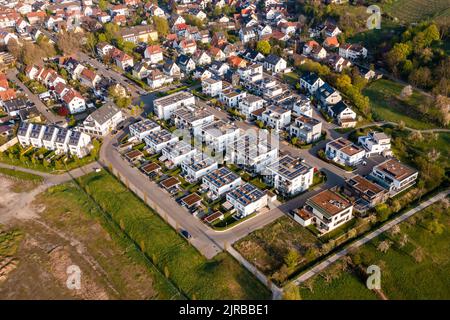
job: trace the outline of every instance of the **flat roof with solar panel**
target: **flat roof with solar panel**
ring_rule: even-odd
[[[240,137],[230,144],[229,148],[238,155],[239,158],[242,157],[251,159],[256,158],[263,154],[265,154],[276,148],[269,143],[266,138],[262,138],[258,136],[250,134],[245,135]]]
[[[159,131],[150,132],[145,138],[145,140],[151,142],[156,145],[167,142],[173,139],[174,137],[172,134],[172,133],[165,129],[163,129]]]
[[[261,199],[265,194],[266,193],[262,191],[253,185],[249,183],[246,183],[246,184],[236,188],[228,193],[227,196],[231,197],[233,199],[237,202],[244,206],[246,206]]]
[[[307,164],[301,159],[295,158],[289,155],[285,155],[285,156],[281,158],[276,162],[270,165],[269,169],[273,172],[285,178],[285,179],[292,180],[298,177],[306,174],[314,168]]]
[[[203,179],[218,188],[220,188],[231,183],[240,178],[241,177],[226,167],[222,167],[204,176]]]
[[[195,172],[197,172],[204,169],[214,165],[217,162],[203,153],[197,153],[193,158],[187,159],[183,161],[184,166],[185,165]]]

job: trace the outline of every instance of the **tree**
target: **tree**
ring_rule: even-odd
[[[413,70],[408,78],[409,82],[416,86],[427,87],[431,84],[431,81],[432,77],[430,69],[427,67],[420,67],[418,68]]]
[[[155,28],[158,33],[159,36],[163,36],[164,37],[170,33],[170,28],[167,19],[161,17],[155,16],[153,18],[153,23]]]
[[[299,253],[294,249],[290,249],[284,258],[284,261],[286,265],[289,269],[294,269],[297,264],[299,260]]]
[[[256,49],[259,52],[265,55],[269,54],[271,51],[271,46],[269,42],[270,41],[265,40],[261,40],[257,42]]]
[[[379,243],[377,247],[377,250],[383,253],[386,253],[390,248],[392,244],[392,241],[388,240],[384,240]]]
[[[78,51],[80,48],[80,40],[81,40],[79,36],[73,32],[62,32],[58,34],[57,45],[58,49],[65,54],[69,55],[74,53]]]
[[[413,91],[411,85],[406,85],[408,86],[405,86],[402,90],[400,94],[400,98],[403,100],[404,100],[410,97],[413,93]]]
[[[96,38],[94,33],[88,33],[88,34],[86,38],[86,47],[93,53],[95,53],[95,48],[97,44],[97,38]]]
[[[103,11],[106,11],[108,7],[108,1],[106,0],[99,0],[98,4],[99,8]]]

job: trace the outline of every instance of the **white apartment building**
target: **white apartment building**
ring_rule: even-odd
[[[241,177],[226,167],[222,167],[202,177],[202,185],[204,189],[208,190],[208,194],[207,194],[210,199],[216,199],[220,197],[226,193],[234,189],[242,184],[242,180]]]
[[[204,176],[217,169],[219,164],[214,160],[203,153],[197,153],[194,157],[186,160],[181,163],[181,166],[183,175],[188,182],[192,183],[197,181]]]
[[[342,165],[354,166],[360,163],[363,159],[365,155],[364,149],[358,147],[351,142],[341,137],[327,143],[326,146],[325,153],[328,159]]]
[[[173,143],[179,140],[179,138],[171,134],[168,130],[164,129],[160,129],[162,130],[154,131],[150,132],[149,134],[144,137],[144,141],[149,148],[154,152],[158,153],[159,152],[166,146],[171,143]]]
[[[256,135],[247,134],[238,138],[238,139],[228,146],[226,156],[226,161],[238,165],[253,173],[265,174],[267,173],[265,169],[271,164],[278,160],[278,149],[269,143],[266,138],[257,137]]]
[[[123,116],[122,112],[118,107],[113,104],[106,104],[101,107],[92,113],[83,121],[83,125],[79,127],[79,130],[88,134],[100,136],[104,136],[108,134],[112,130],[116,129],[117,125],[123,120]]]
[[[363,146],[366,151],[366,157],[369,157],[373,155],[381,155],[379,154],[387,155],[391,153],[391,142],[390,138],[385,133],[381,132],[377,132],[371,131],[366,136],[362,136],[358,138],[358,143]]]
[[[401,163],[397,159],[392,158],[374,167],[370,175],[375,181],[389,191],[391,196],[393,196],[398,193],[414,185],[417,179],[418,175],[418,171],[408,166]]]
[[[180,165],[183,161],[189,159],[193,158],[197,151],[197,150],[187,143],[181,140],[182,141],[178,141],[171,143],[167,144],[162,150],[162,157],[160,157],[160,161],[169,161],[169,167],[176,166]]]
[[[204,124],[210,123],[214,121],[214,115],[207,109],[200,109],[193,106],[184,106],[186,107],[181,107],[174,111],[172,115],[172,119],[178,129],[187,129],[194,134],[194,136],[198,135],[201,128]]]
[[[224,90],[220,92],[219,97],[219,101],[229,108],[237,108],[241,100],[246,97],[246,91],[242,91],[231,89],[227,90]]]
[[[201,131],[200,129],[197,137],[201,138],[202,142],[206,144],[208,148],[212,149],[215,152],[221,152],[225,150],[227,146],[238,138],[240,134],[240,130],[235,126],[222,120],[217,120],[201,127]]]
[[[242,82],[253,82],[264,79],[263,78],[263,65],[259,63],[255,63],[245,68],[238,69],[238,73]]]
[[[129,139],[136,139],[140,141],[141,141],[145,138],[144,137],[153,132],[161,130],[161,126],[156,123],[148,119],[144,119],[129,126],[129,130],[131,138]]]
[[[304,207],[299,209],[293,210],[294,219],[302,225],[306,226],[314,224],[321,233],[324,234],[333,230],[352,219],[353,206],[350,201],[349,201],[334,191],[329,190],[325,190],[308,199]]]
[[[222,80],[210,78],[205,78],[207,79],[202,80],[202,93],[209,96],[214,97],[218,96],[222,91]]]
[[[44,148],[48,150],[55,150],[56,148],[56,143],[55,143],[58,130],[58,127],[52,126],[46,126],[44,132],[42,139],[43,145]]]
[[[368,52],[366,48],[359,44],[344,44],[340,46],[339,50],[339,54],[340,56],[350,60],[363,59],[367,57]]]
[[[308,189],[313,184],[314,168],[304,162],[300,159],[296,159],[289,155],[286,155],[275,162],[268,167],[270,174],[267,178],[271,184],[275,187],[278,192],[284,196],[293,196]]]
[[[261,121],[268,127],[272,128],[277,132],[289,126],[291,122],[291,111],[278,106],[269,106],[261,115]]]
[[[313,110],[310,99],[303,95],[300,95],[293,105],[292,110],[294,114],[299,116],[302,115],[309,117],[313,117]]]
[[[289,131],[291,137],[297,137],[302,141],[308,144],[313,142],[317,140],[321,137],[322,133],[322,122],[314,118],[302,115],[295,119],[294,123],[290,126]]]
[[[240,112],[241,113],[246,116],[247,119],[249,119],[252,112],[262,108],[265,102],[266,101],[262,98],[258,96],[250,94],[247,94],[240,102],[239,100],[238,108]]]
[[[172,113],[178,108],[182,106],[187,106],[195,104],[195,96],[190,93],[186,91],[182,91],[154,100],[153,104],[156,115],[161,119],[167,120],[171,118]]]
[[[227,203],[228,201],[241,217],[245,217],[258,211],[267,206],[268,200],[267,194],[260,190],[250,183],[247,183],[234,189],[226,194]]]

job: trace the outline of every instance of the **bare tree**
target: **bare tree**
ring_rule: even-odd
[[[392,244],[392,241],[388,240],[383,240],[385,241],[380,242],[377,247],[377,250],[383,253],[386,253],[390,248]]]

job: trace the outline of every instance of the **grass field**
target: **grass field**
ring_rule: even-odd
[[[313,260],[316,256],[311,252],[316,250],[322,244],[311,232],[288,217],[284,216],[261,229],[255,231],[239,241],[233,246],[248,260],[255,264],[257,268],[277,282],[283,282],[287,277],[300,268]],[[284,260],[291,249],[298,253],[298,260],[293,268],[287,269]]]
[[[15,170],[4,168],[0,168],[0,174],[9,178],[13,181],[12,191],[17,193],[29,191],[44,180],[41,176],[40,176]]]
[[[450,18],[450,5],[448,0],[392,0],[383,5],[383,10],[391,16],[398,19],[401,22],[411,23],[412,22],[420,22],[426,20],[434,20],[439,23],[444,22]]]
[[[398,97],[404,87],[403,85],[386,79],[381,79],[372,83],[363,90],[363,94],[369,97],[371,104],[374,116],[377,119],[388,121],[397,122],[404,121],[406,126],[415,129],[427,129],[439,127],[440,126],[424,119],[424,116],[418,112],[416,108],[421,104],[425,103],[426,97],[416,91],[405,101],[398,99]]]
[[[188,298],[207,299],[268,299],[270,295],[266,287],[255,278],[228,254],[222,253],[210,260],[206,260],[195,248],[191,246],[174,230],[163,221],[160,217],[129,191],[110,174],[103,172],[88,175],[80,179],[80,184],[89,191],[92,197],[111,217],[146,254],[160,270],[176,284]]]
[[[388,299],[450,299],[450,293],[450,248],[448,244],[450,240],[450,213],[446,204],[442,202],[432,205],[401,224],[398,233],[388,233],[381,235],[359,249],[352,257],[358,256],[364,267],[374,264],[381,268],[381,289]],[[301,293],[304,299],[330,299],[337,298],[368,299],[375,298],[373,294],[364,287],[364,281],[349,271],[341,271],[338,277],[330,282],[324,281],[327,270],[311,280],[310,285],[313,289],[313,293],[302,284]],[[391,241],[391,247],[385,254],[377,249],[380,242],[386,240]],[[407,242],[402,245],[400,240],[406,236]]]

